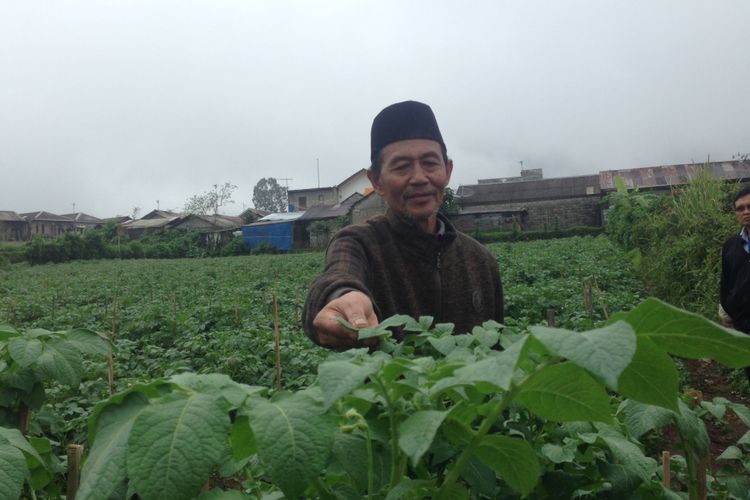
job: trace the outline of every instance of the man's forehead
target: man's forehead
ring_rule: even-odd
[[[442,153],[441,145],[436,141],[425,139],[412,139],[408,140],[394,142],[384,147],[381,154],[384,161],[388,161],[388,159],[399,156],[407,156],[418,157],[423,155],[432,153],[440,156]]]
[[[735,206],[741,205],[744,204],[750,204],[750,194],[743,196],[736,200],[735,202]]]

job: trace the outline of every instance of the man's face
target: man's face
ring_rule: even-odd
[[[381,153],[382,158],[380,175],[376,178],[372,172],[367,172],[375,190],[386,202],[391,209],[409,217],[419,223],[423,230],[434,232],[437,212],[443,200],[443,190],[448,185],[453,168],[452,161],[445,163],[440,144],[433,140],[415,139],[395,142],[384,147]]]
[[[735,203],[735,212],[737,219],[739,223],[750,231],[750,195],[746,195],[738,199]]]

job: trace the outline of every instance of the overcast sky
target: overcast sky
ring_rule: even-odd
[[[252,188],[261,177],[288,178],[292,190],[317,186],[316,159],[320,161],[320,185],[334,185],[369,163],[369,132],[372,118],[386,105],[409,98],[427,102],[435,112],[455,167],[451,185],[470,184],[481,178],[518,175],[520,167],[543,168],[545,177],[593,174],[601,170],[730,159],[734,153],[750,153],[750,2],[746,0],[424,1],[145,0],[141,1],[0,0],[0,210],[70,212],[74,209],[100,217],[154,209],[181,209],[189,197],[228,181],[240,187],[224,213],[235,214],[252,204]]]

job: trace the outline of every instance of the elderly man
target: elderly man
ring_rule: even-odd
[[[342,317],[358,328],[376,326],[380,320],[395,314],[407,314],[414,317],[425,315],[433,316],[437,322],[454,322],[457,332],[467,332],[488,319],[503,321],[503,296],[497,261],[481,244],[456,230],[448,218],[438,212],[443,199],[443,191],[449,183],[453,166],[431,107],[415,101],[406,101],[386,107],[374,119],[371,131],[371,165],[368,175],[374,189],[389,205],[386,214],[369,220],[361,225],[352,225],[337,233],[327,249],[325,271],[314,281],[308,294],[303,316],[305,332],[315,342],[325,347],[340,350],[360,346],[355,333],[341,325],[335,318]]]
[[[734,199],[734,207],[737,220],[742,227],[740,233],[727,239],[722,248],[722,267],[720,283],[720,300],[719,313],[723,325],[750,334],[750,187],[745,187],[738,192]],[[750,383],[750,367],[745,369],[748,380]]]

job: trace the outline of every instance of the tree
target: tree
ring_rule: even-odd
[[[186,214],[195,214],[199,215],[218,214],[219,208],[223,206],[234,202],[231,198],[233,193],[237,186],[227,182],[222,185],[214,184],[212,189],[200,195],[195,195],[188,199],[183,210]]]
[[[447,186],[444,191],[444,195],[442,205],[441,203],[440,211],[446,214],[457,214],[459,211],[459,207],[455,200],[455,194],[453,189]]]
[[[131,216],[130,214],[131,219],[135,220],[138,219],[141,211],[141,208],[136,206],[134,206],[131,211]]]
[[[287,189],[279,184],[275,178],[262,178],[255,186],[253,192],[253,203],[256,209],[266,210],[272,212],[285,212],[287,207]]]

